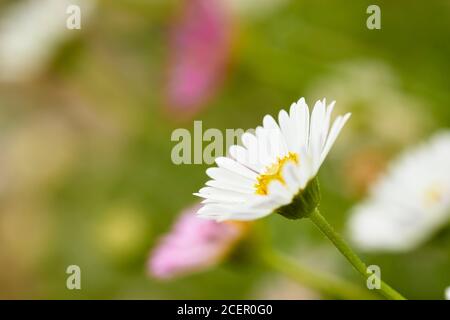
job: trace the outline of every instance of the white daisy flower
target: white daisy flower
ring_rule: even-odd
[[[363,249],[370,250],[380,250],[399,251],[412,249],[428,238],[438,228],[449,221],[450,213],[450,130],[436,135],[427,143],[405,153],[390,166],[386,175],[379,180],[372,188],[368,199],[354,209],[349,224],[350,234],[356,244]]]
[[[66,28],[66,22],[69,16],[67,13],[67,8],[72,5],[79,5],[82,12],[81,16],[84,22],[88,18],[96,6],[96,0],[27,0],[25,1],[17,1],[1,13],[0,22],[0,81],[13,82],[20,82],[34,77],[44,70],[46,66],[53,56],[56,49],[69,38],[78,34],[75,30],[70,30]]]
[[[264,117],[262,126],[257,127],[254,134],[246,132],[242,137],[243,146],[234,145],[229,148],[230,157],[220,157],[215,160],[218,167],[207,169],[206,173],[211,179],[196,195],[203,198],[203,206],[198,212],[199,216],[220,221],[227,220],[252,220],[266,216],[275,211],[289,218],[299,218],[307,215],[315,209],[320,198],[316,177],[318,171],[340,132],[350,115],[338,116],[331,126],[331,115],[335,101],[327,106],[325,100],[316,102],[311,117],[306,101],[302,97],[298,102],[291,105],[289,113],[284,110],[279,111],[278,122],[269,114]]]

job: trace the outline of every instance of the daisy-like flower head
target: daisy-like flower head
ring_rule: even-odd
[[[227,64],[230,58],[233,24],[222,0],[185,0],[181,6],[182,14],[175,22],[170,39],[170,62],[168,66],[166,100],[173,116],[187,116],[192,115],[199,111],[219,88],[226,75]]]
[[[281,110],[278,116],[278,123],[270,114],[264,117],[262,126],[257,127],[254,133],[246,133],[242,135],[243,146],[234,145],[229,148],[230,157],[220,157],[215,160],[218,167],[207,169],[206,173],[211,179],[196,195],[203,198],[203,206],[198,212],[199,216],[220,221],[225,220],[251,220],[263,217],[273,212],[277,212],[291,219],[304,217],[315,209],[320,199],[317,182],[315,178],[320,167],[350,115],[338,116],[331,126],[331,118],[334,102],[327,106],[325,100],[317,101],[311,114],[305,101],[302,97],[298,102],[291,105],[289,112]]]
[[[29,0],[11,2],[11,6],[7,6],[6,10],[2,10],[0,18],[0,81],[13,82],[25,81],[33,78],[43,71],[51,60],[57,48],[76,33],[66,28],[66,22],[69,16],[66,11],[70,5],[78,5],[82,11],[83,24],[95,10],[98,1],[92,0],[43,0],[39,1]]]
[[[450,130],[435,135],[430,141],[412,150],[406,152],[391,164],[386,174],[372,186],[368,199],[354,208],[349,224],[350,235],[359,247],[366,250],[377,250],[400,251],[412,249],[428,238],[437,228],[447,223],[450,217]]]
[[[168,279],[194,272],[202,271],[211,267],[221,262],[232,250],[235,246],[246,234],[249,229],[249,224],[244,222],[226,222],[220,223],[199,218],[194,214],[198,209],[198,205],[185,210],[181,215],[179,219],[170,232],[162,238],[159,244],[154,250],[149,258],[148,265],[151,275],[160,279]]]

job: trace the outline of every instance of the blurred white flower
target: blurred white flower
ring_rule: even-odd
[[[449,300],[450,300],[450,287],[447,287],[445,293],[446,299]]]
[[[209,168],[206,172],[211,179],[196,195],[203,198],[203,207],[197,212],[201,217],[218,220],[254,220],[268,215],[276,211],[286,217],[291,218],[298,218],[311,212],[317,206],[319,199],[317,187],[314,179],[342,129],[350,116],[350,114],[338,116],[332,124],[331,119],[334,102],[327,106],[325,99],[317,101],[310,116],[309,107],[302,97],[298,102],[291,105],[289,113],[284,110],[279,111],[278,122],[270,115],[266,115],[263,120],[263,125],[256,128],[255,134],[245,133],[242,137],[243,146],[232,145],[229,151],[231,157],[220,157],[216,159],[217,168]]]
[[[435,135],[430,141],[412,150],[408,151],[390,165],[387,174],[372,186],[369,198],[361,204],[355,207],[349,222],[349,230],[354,242],[363,249],[370,250],[378,250],[399,251],[412,249],[428,238],[433,232],[448,221],[450,217],[450,131],[445,131]]]
[[[68,6],[73,5],[78,5],[81,9],[82,26],[95,6],[97,0],[27,0],[25,1],[20,1],[7,9],[0,18],[0,81],[4,81],[13,82],[27,80],[35,76],[43,70],[53,55],[54,50],[69,37],[77,34],[77,30],[70,30],[66,28],[66,21],[69,16],[66,12]]]

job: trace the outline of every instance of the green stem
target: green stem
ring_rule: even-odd
[[[261,258],[264,263],[275,270],[284,274],[297,282],[301,285],[305,286],[324,294],[334,297],[345,299],[350,299],[354,300],[359,299],[376,299],[376,297],[366,289],[354,285],[343,280],[338,279],[332,276],[323,274],[299,264],[297,261],[278,252],[266,248],[265,250],[261,250]]]
[[[308,216],[311,220],[321,231],[325,236],[327,236],[336,247],[346,258],[361,275],[366,279],[373,274],[367,274],[367,266],[358,256],[345,241],[332,227],[327,221],[320,213],[317,208]],[[406,300],[403,296],[387,284],[380,279],[381,283],[380,292],[383,296],[389,299],[396,300]]]

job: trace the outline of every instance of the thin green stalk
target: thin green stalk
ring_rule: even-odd
[[[367,266],[358,256],[345,241],[332,227],[327,221],[320,213],[317,208],[308,216],[311,220],[321,231],[326,237],[328,237],[335,246],[346,258],[361,275],[366,279],[372,275],[367,273]],[[383,296],[389,299],[396,300],[406,300],[403,296],[394,289],[380,279],[381,283],[380,292]]]
[[[353,285],[353,284],[326,274],[321,273],[299,264],[296,260],[270,249],[265,249],[260,252],[261,259],[266,265],[296,281],[301,285],[302,285],[327,295],[338,298],[355,300],[360,299],[374,299],[378,298],[366,289]]]

